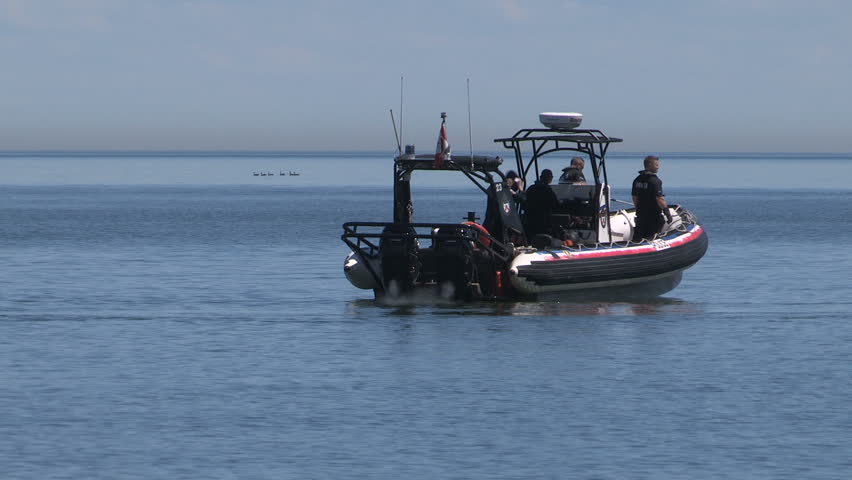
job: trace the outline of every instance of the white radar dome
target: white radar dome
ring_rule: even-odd
[[[539,119],[542,124],[550,129],[559,130],[572,130],[580,126],[582,119],[582,113],[577,113],[547,112],[539,113]]]

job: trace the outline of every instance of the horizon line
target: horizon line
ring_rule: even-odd
[[[29,156],[81,156],[85,155],[96,156],[146,156],[163,155],[186,156],[235,156],[239,157],[311,155],[394,155],[397,150],[294,150],[274,149],[270,150],[226,149],[11,149],[9,150],[0,150],[0,157]],[[613,152],[608,153],[606,157],[616,157],[653,154],[660,156],[686,155],[697,156],[719,155],[726,156],[736,155],[757,156],[773,155],[786,156],[802,155],[813,156],[821,155],[836,157],[847,156],[852,157],[852,152],[834,152],[800,151],[791,152],[779,151],[655,151],[635,150],[637,151]],[[484,154],[507,157],[512,155],[512,151],[496,150],[483,150]],[[566,155],[573,154],[566,151]]]

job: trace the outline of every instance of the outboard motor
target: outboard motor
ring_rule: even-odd
[[[466,298],[473,275],[473,266],[470,253],[471,248],[469,239],[463,238],[462,227],[458,227],[443,227],[436,232],[433,244],[436,257],[436,281],[440,288],[440,294],[445,297],[460,298]]]
[[[392,294],[404,293],[412,288],[420,272],[420,264],[417,252],[417,241],[415,236],[416,232],[412,227],[398,224],[394,224],[386,226],[382,233],[391,235],[381,238],[380,245],[381,269],[385,292]]]

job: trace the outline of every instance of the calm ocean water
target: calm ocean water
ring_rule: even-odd
[[[707,156],[664,156],[662,175],[670,202],[684,205],[697,214],[711,236],[708,254],[670,295],[646,302],[576,302],[380,305],[345,281],[341,266],[348,249],[339,239],[343,221],[389,219],[391,166],[385,157],[361,155],[176,157],[0,156],[0,477],[19,479],[373,478],[818,479],[848,478],[852,468],[852,300],[849,287],[852,198],[850,161],[829,156]],[[469,210],[483,211],[479,196],[453,181],[427,180],[417,198],[417,219],[458,221]],[[624,157],[611,164],[611,177],[627,186],[638,160]],[[252,171],[301,171],[301,176],[253,177]],[[626,198],[626,188],[616,188],[615,197]]]

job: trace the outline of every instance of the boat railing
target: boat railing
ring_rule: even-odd
[[[351,249],[369,257],[375,257],[379,252],[379,246],[375,242],[381,243],[382,239],[418,240],[423,239],[431,240],[433,245],[442,241],[457,240],[467,241],[472,248],[485,252],[506,263],[511,256],[513,247],[508,246],[489,234],[483,231],[475,225],[454,223],[403,223],[381,222],[348,222],[343,224],[344,234],[340,237]],[[429,229],[429,233],[419,233],[416,229]]]
[[[680,205],[675,204],[670,206],[679,216],[683,225],[691,225],[699,223],[698,217],[692,212],[688,210]]]

